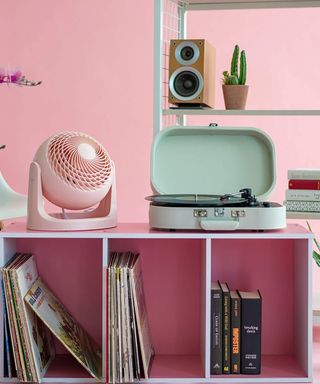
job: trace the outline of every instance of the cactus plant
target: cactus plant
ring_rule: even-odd
[[[235,45],[232,57],[231,64],[230,75],[228,71],[224,71],[223,74],[223,78],[222,80],[224,85],[245,85],[246,83],[246,72],[247,68],[246,59],[246,54],[244,50],[241,51],[240,56],[240,70],[239,67],[239,52],[240,50],[238,45]]]
[[[246,81],[246,56],[245,51],[241,51],[240,60],[240,71],[239,80],[239,84],[244,85],[245,85]]]
[[[231,72],[230,70],[231,75],[238,76],[238,69],[239,51],[239,46],[237,45],[235,45],[231,62]]]

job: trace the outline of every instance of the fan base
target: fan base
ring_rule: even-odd
[[[30,166],[29,179],[28,204],[27,228],[31,230],[44,231],[70,231],[93,230],[98,230],[110,228],[117,226],[116,188],[115,187],[115,177],[114,175],[110,190],[101,201],[97,208],[89,211],[50,214],[45,211],[44,206],[44,200],[41,183],[41,171],[40,167],[36,162],[32,162]]]

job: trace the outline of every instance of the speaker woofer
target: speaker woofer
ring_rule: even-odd
[[[203,79],[200,73],[196,69],[189,67],[181,67],[174,72],[171,76],[169,82],[170,91],[176,99],[186,101],[192,100],[198,97],[201,92],[203,88]]]
[[[184,71],[179,74],[176,77],[173,82],[175,91],[181,96],[186,97],[193,96],[197,91],[199,87],[199,80],[197,76],[193,73],[189,71]]]
[[[175,49],[175,57],[178,63],[179,63],[183,65],[192,65],[198,61],[200,55],[200,51],[198,47],[194,42],[190,41],[184,41],[178,45]]]

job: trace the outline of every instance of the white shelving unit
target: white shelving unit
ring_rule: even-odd
[[[301,8],[320,7],[320,0],[295,0],[291,1],[275,0],[181,0],[154,0],[155,13],[154,69],[154,88],[155,92],[154,103],[154,135],[163,128],[172,125],[184,125],[185,117],[189,115],[224,115],[255,116],[320,116],[320,110],[229,110],[204,109],[200,110],[184,109],[171,109],[167,99],[168,93],[168,69],[169,43],[171,39],[187,38],[187,14],[194,11],[232,9],[252,9],[275,8]]]
[[[149,383],[209,383],[230,382],[235,383],[312,382],[312,281],[312,235],[299,225],[290,225],[285,230],[266,232],[224,232],[218,233],[196,232],[163,232],[150,230],[147,224],[120,224],[117,228],[94,232],[34,232],[26,230],[24,222],[8,224],[0,236],[0,267],[17,251],[34,253],[39,273],[73,315],[101,346],[103,353],[103,383],[106,376],[107,346],[107,295],[106,282],[108,258],[111,251],[130,250],[141,253],[145,293],[151,334],[156,355],[152,364]],[[219,278],[228,282],[231,289],[240,288],[245,290],[260,289],[263,299],[262,338],[262,374],[249,376],[237,375],[210,376],[210,282]],[[57,344],[57,355],[43,381],[72,383],[81,382],[94,382],[82,367]],[[4,376],[3,365],[4,337],[0,331],[0,382],[15,381]],[[0,326],[3,330],[2,304],[0,305]]]

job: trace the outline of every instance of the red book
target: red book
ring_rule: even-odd
[[[289,181],[289,189],[296,189],[315,190],[320,190],[320,180],[307,180],[299,179],[301,180],[296,179],[292,179],[290,180]]]

